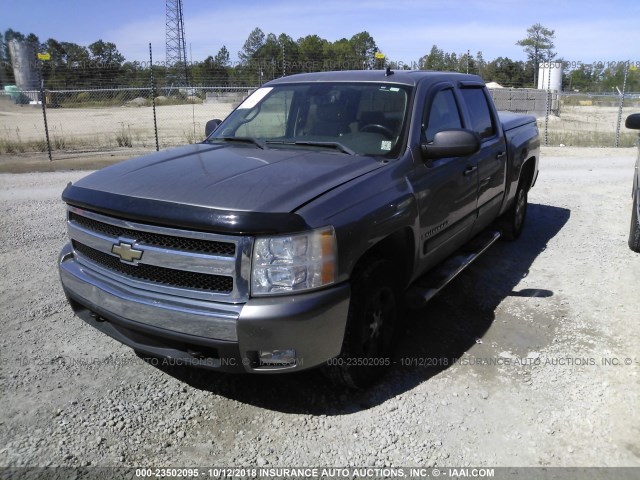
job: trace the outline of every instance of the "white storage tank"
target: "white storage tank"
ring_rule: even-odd
[[[33,47],[27,43],[13,39],[9,41],[9,47],[15,80],[19,90],[24,91],[39,89],[38,74],[36,68],[35,51]]]
[[[546,90],[548,87],[551,91],[562,92],[562,69],[563,67],[561,62],[541,62],[539,66],[538,83],[537,88]]]

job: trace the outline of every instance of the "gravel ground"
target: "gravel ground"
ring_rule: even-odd
[[[531,192],[528,222],[520,242],[497,244],[425,308],[413,313],[398,349],[396,363],[384,381],[369,391],[356,393],[331,387],[316,371],[287,376],[230,376],[151,364],[136,357],[132,351],[74,318],[62,294],[56,270],[56,256],[65,239],[64,209],[59,197],[64,185],[87,172],[65,172],[0,175],[0,300],[2,307],[0,326],[0,466],[340,466],[640,466],[640,364],[638,328],[640,257],[627,248],[634,150],[546,149],[537,186]]]

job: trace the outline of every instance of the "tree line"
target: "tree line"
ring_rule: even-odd
[[[154,53],[153,76],[158,87],[179,86],[217,86],[252,87],[274,78],[297,73],[332,70],[392,68],[398,70],[421,69],[479,74],[487,82],[495,82],[505,87],[533,87],[537,85],[538,63],[547,61],[560,62],[564,65],[563,87],[565,91],[596,92],[616,92],[616,87],[621,89],[627,65],[622,62],[583,64],[556,58],[553,41],[556,33],[539,24],[535,24],[527,30],[527,36],[515,43],[523,47],[527,60],[515,60],[502,56],[489,61],[484,59],[482,52],[447,52],[435,45],[422,57],[409,64],[384,57],[372,36],[366,31],[332,42],[315,35],[308,35],[295,40],[287,34],[265,34],[259,27],[252,30],[238,54],[239,61],[233,63],[227,47],[223,45],[215,55],[210,55],[202,61],[183,64],[167,65],[157,59],[163,57],[164,51]],[[9,85],[15,82],[8,42],[14,39],[33,45],[33,64],[39,68],[46,87],[52,89],[69,89],[117,87],[149,87],[149,61],[128,61],[118,50],[114,43],[100,40],[85,46],[74,43],[49,39],[42,43],[34,33],[26,35],[8,28],[0,38],[0,84]],[[640,74],[636,64],[628,70],[627,91],[640,91]],[[36,60],[36,52],[49,54],[49,60]]]

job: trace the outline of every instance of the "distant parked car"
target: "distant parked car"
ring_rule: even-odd
[[[633,201],[629,240],[629,245],[630,249],[636,252],[640,252],[640,167],[640,138],[638,144],[638,157],[636,161],[635,170],[634,181],[632,193]],[[630,129],[640,130],[640,113],[636,113],[628,116],[625,123],[625,126]]]

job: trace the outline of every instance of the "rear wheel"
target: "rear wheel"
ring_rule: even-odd
[[[528,193],[524,184],[520,182],[516,191],[514,202],[510,208],[505,213],[501,219],[500,224],[501,233],[504,238],[511,241],[516,240],[520,237],[524,227],[528,205]]]
[[[376,259],[355,272],[353,277],[351,300],[341,355],[329,361],[323,371],[334,383],[352,388],[365,388],[380,378],[391,363],[391,355],[395,330],[398,322],[399,300],[398,284],[392,263],[386,260]]]
[[[628,244],[630,249],[636,252],[640,252],[640,220],[638,217],[638,197],[640,194],[638,190],[634,194],[634,199],[632,209],[630,232]]]

